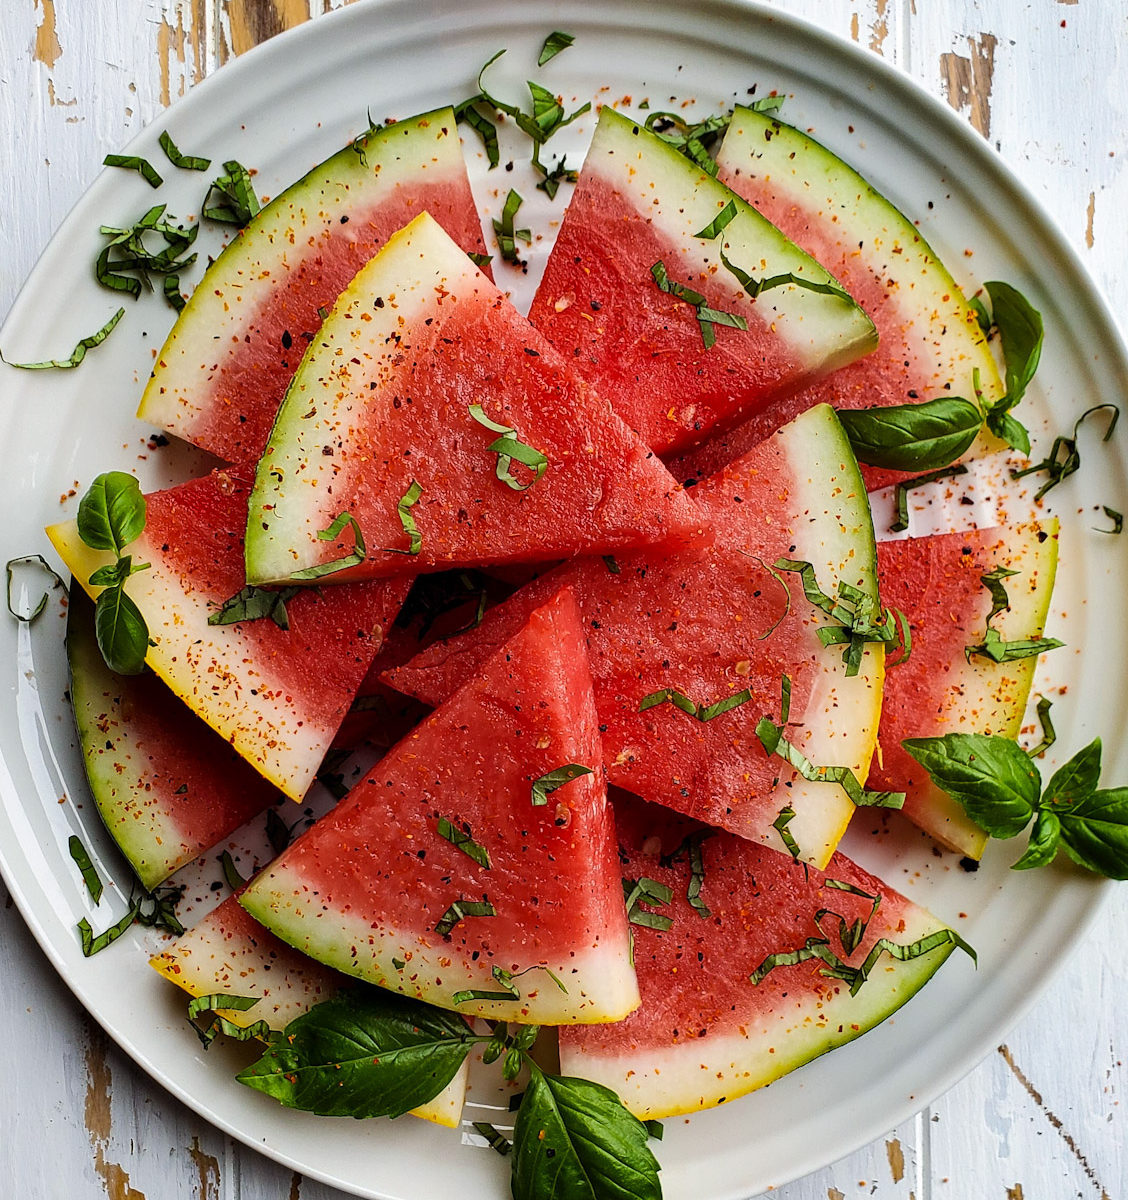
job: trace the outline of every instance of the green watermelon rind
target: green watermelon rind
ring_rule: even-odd
[[[941,967],[955,947],[950,942],[906,963],[884,957],[854,998],[845,984],[828,981],[836,990],[831,998],[803,986],[804,998],[776,1017],[776,1028],[755,1031],[753,1013],[741,1022],[748,1033],[688,1039],[671,1047],[641,1046],[635,1053],[604,1057],[584,1052],[562,1038],[560,1057],[562,1072],[598,1082],[616,1091],[628,1109],[641,1119],[657,1119],[690,1113],[729,1101],[761,1088],[832,1050],[851,1042],[893,1015],[918,992]],[[895,940],[905,945],[947,927],[915,904],[908,912],[916,917]]]
[[[845,241],[864,243],[858,248],[864,259],[868,234],[887,244],[891,238],[901,243],[897,253],[886,250],[881,256],[881,271],[888,276],[891,262],[912,286],[898,291],[900,301],[918,310],[912,328],[929,329],[929,343],[951,344],[949,355],[953,364],[952,388],[974,399],[973,369],[978,369],[980,394],[987,403],[999,399],[1006,391],[993,355],[960,286],[929,245],[918,226],[849,164],[806,133],[771,116],[737,104],[717,159],[722,179],[727,169],[741,170],[754,158],[772,173],[773,184],[803,206],[813,202],[808,188],[813,180],[825,180],[827,198],[848,197],[850,223],[839,222]],[[973,453],[980,454],[999,447],[997,441],[984,434]],[[935,313],[953,313],[957,320],[944,320],[937,330]],[[956,361],[962,365],[959,376],[953,372]],[[787,186],[793,178],[799,186]]]
[[[644,207],[646,218],[680,246],[680,256],[664,264],[674,280],[687,268],[696,275],[718,274],[734,289],[739,285],[721,266],[717,249],[724,247],[726,257],[755,277],[791,273],[822,284],[835,282],[834,277],[747,202],[634,119],[604,105],[586,165]],[[876,330],[866,314],[847,293],[831,294],[787,285],[764,293],[752,303],[756,310],[766,309],[774,332],[807,357],[807,370],[823,375],[866,354],[878,344]],[[695,237],[731,203],[737,212],[715,241]],[[632,157],[633,165],[619,167]],[[645,170],[638,162],[645,157]]]
[[[288,250],[304,236],[340,219],[341,213],[363,209],[368,198],[377,198],[399,180],[417,180],[421,166],[465,172],[453,110],[448,106],[366,133],[362,147],[359,139],[316,166],[274,198],[215,258],[190,296],[159,353],[136,416],[191,441],[191,418],[185,420],[184,409],[191,409],[203,364],[215,361],[216,340],[243,331],[240,308],[229,298],[262,294],[246,284],[270,275],[270,267],[282,264]],[[185,377],[175,365],[185,359],[191,369]]]

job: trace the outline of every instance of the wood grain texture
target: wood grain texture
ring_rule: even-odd
[[[781,1200],[1061,1200],[1121,1200],[1128,1175],[1123,1095],[1128,1047],[1128,889],[1119,891],[1101,926],[1076,949],[1072,964],[999,1050],[928,1110],[840,1163],[772,1193]],[[1120,315],[1128,312],[1128,225],[1128,66],[1122,51],[1128,25],[1121,6],[1090,0],[1018,5],[1005,0],[775,0],[774,8],[808,18],[897,64],[950,104],[992,144],[1056,217]],[[101,160],[206,74],[265,38],[342,5],[335,0],[5,0],[0,44],[0,317],[62,217],[100,169]],[[6,1031],[0,1052],[0,1172],[6,1195],[53,1200],[337,1200],[341,1195],[234,1144],[161,1091],[91,1024],[45,959],[0,887],[0,1026]]]

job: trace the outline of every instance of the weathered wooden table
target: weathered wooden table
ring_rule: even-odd
[[[773,1193],[782,1200],[840,1200],[865,1196],[894,1200],[1116,1200],[1128,1194],[1128,1121],[1119,1105],[1128,1074],[1121,1057],[1128,1048],[1128,889],[1122,888],[1051,989],[990,1058],[936,1104],[848,1159]],[[860,42],[906,70],[962,113],[1042,199],[1080,252],[1118,314],[1128,313],[1128,55],[1128,8],[1112,0],[775,0],[776,6]],[[157,1087],[110,1043],[56,977],[0,885],[0,1167],[0,1194],[23,1200],[328,1200],[341,1194],[270,1162],[220,1134]],[[348,1],[328,0],[4,0],[0,41],[0,318],[62,216],[101,168],[101,159],[200,79],[258,42]],[[1110,721],[1125,717],[1122,698],[1107,697]]]

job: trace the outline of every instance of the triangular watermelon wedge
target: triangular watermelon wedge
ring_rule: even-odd
[[[266,930],[241,907],[236,896],[230,896],[149,963],[156,971],[194,997],[218,994],[257,998],[258,1003],[249,1009],[218,1009],[218,1013],[235,1025],[244,1028],[263,1020],[271,1030],[281,1031],[297,1017],[354,982],[304,956]],[[458,1126],[464,1105],[468,1074],[468,1059],[443,1091],[426,1104],[411,1111],[414,1115],[451,1128]]]
[[[93,605],[80,589],[74,588],[68,602],[67,641],[71,697],[88,782],[101,818],[143,885],[150,890],[254,816],[282,798],[279,793],[206,724],[187,711],[180,699],[151,672],[129,677],[114,674],[106,665],[95,638]]]
[[[902,747],[905,738],[943,736],[952,732],[977,733],[1017,739],[1038,660],[1037,655],[998,663],[978,653],[968,658],[966,649],[983,642],[993,598],[980,577],[999,568],[1015,573],[1001,579],[1010,604],[989,623],[1007,641],[1035,639],[1043,635],[1055,579],[1058,547],[1057,524],[999,527],[879,543],[878,560],[882,596],[906,614],[912,630],[911,658],[888,671],[879,734],[879,750],[871,775],[870,786],[906,791],[903,814],[944,846],[978,860],[989,838],[968,816],[962,805],[937,787],[926,772]]]
[[[426,213],[395,235],[343,293],[295,375],[260,464],[250,505],[246,545],[248,579],[256,584],[317,578],[326,582],[497,562],[544,560],[642,545],[669,545],[699,536],[697,512],[668,473]]]
[[[300,801],[309,787],[391,622],[395,619],[410,584],[402,580],[317,591],[307,588],[284,603],[287,629],[270,617],[212,625],[208,620],[244,588],[243,546],[249,480],[234,466],[147,496],[147,520],[141,536],[126,549],[136,563],[150,565],[130,578],[127,591],[145,617],[152,641],[145,661],[185,703],[285,794]],[[103,589],[88,583],[95,570],[115,560],[110,552],[92,550],[82,542],[73,519],[46,530],[63,561],[92,597]]]
[[[732,191],[640,124],[604,105],[580,178],[530,311],[530,319],[656,453],[670,454],[701,442],[713,431],[730,427],[771,400],[870,352],[878,341],[870,319],[822,267]],[[751,298],[761,281],[780,280]],[[756,282],[747,291],[736,269]],[[747,329],[731,328],[731,317],[747,323]],[[660,263],[666,281],[654,277]]]
[[[629,949],[613,819],[599,765],[601,753],[587,660],[573,595],[565,589],[537,611],[471,681],[387,754],[370,775],[249,885],[240,900],[254,917],[288,943],[329,966],[390,989],[468,1015],[543,1024],[618,1020],[639,1003]],[[562,768],[571,781],[550,778]]]
[[[714,545],[676,555],[581,559],[533,582],[487,613],[478,628],[433,646],[388,676],[389,683],[432,704],[452,692],[562,582],[574,587],[586,629],[609,782],[709,823],[782,849],[786,843],[778,825],[785,808],[794,814],[785,824],[803,859],[824,866],[851,818],[853,805],[838,784],[800,779],[780,758],[767,756],[756,731],[761,717],[779,717],[783,675],[791,682],[791,723],[786,736],[815,765],[848,767],[863,781],[876,743],[883,674],[884,651],[868,646],[857,675],[848,675],[841,646],[823,648],[816,633],[824,617],[808,603],[794,575],[789,585],[771,566],[780,556],[810,562],[823,589],[832,593],[840,580],[876,598],[875,552],[868,503],[847,439],[832,411],[824,405],[804,415],[725,471],[690,491],[717,534]],[[663,689],[672,689],[701,710],[737,698],[738,706],[700,720],[672,701],[653,702]]]
[[[823,871],[805,870],[775,851],[681,819],[665,810],[617,797],[615,806],[625,877],[647,877],[672,889],[671,902],[648,907],[671,922],[668,929],[640,925],[634,928],[634,959],[642,997],[641,1007],[620,1024],[560,1030],[561,1070],[566,1074],[592,1079],[616,1091],[630,1110],[643,1119],[686,1113],[720,1104],[770,1083],[821,1054],[855,1039],[893,1013],[927,982],[958,944],[944,924],[839,853]],[[851,996],[852,979],[826,976],[834,963],[808,953],[812,938],[850,970],[860,968],[883,937],[900,949],[916,945],[917,955],[901,961],[889,952],[877,954],[867,977]],[[782,962],[767,971],[772,956],[798,953],[799,961]],[[844,945],[858,929],[857,946]]]
[[[406,222],[423,210],[431,213],[466,252],[485,252],[479,216],[470,189],[453,111],[447,107],[368,132],[277,195],[219,255],[191,296],[158,356],[137,415],[231,462],[253,462],[261,455],[282,398],[304,351],[319,329],[322,317],[359,268]]]
[[[847,409],[910,403],[953,395],[975,400],[975,372],[984,401],[995,401],[1005,392],[996,364],[977,321],[958,285],[927,243],[919,228],[850,166],[805,133],[770,116],[738,105],[717,157],[719,177],[832,273],[861,305],[875,324],[881,340],[873,354],[772,404],[738,428],[705,445],[672,468],[679,479],[713,473],[809,407],[822,402]],[[897,473],[864,466],[863,472],[871,490],[899,477]]]

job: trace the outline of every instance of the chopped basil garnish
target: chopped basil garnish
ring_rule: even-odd
[[[232,891],[239,891],[247,882],[239,872],[229,851],[225,850],[220,855],[220,864],[225,880]]]
[[[472,1123],[472,1128],[481,1136],[485,1138],[489,1146],[503,1157],[508,1156],[512,1150],[512,1143],[491,1124],[487,1122],[476,1121]]]
[[[468,257],[477,267],[482,268],[487,265],[492,261],[492,255],[484,253],[473,252],[469,252]]]
[[[1112,415],[1108,422],[1106,430],[1101,440],[1106,444],[1111,438],[1119,421],[1120,409],[1116,404],[1104,403],[1088,408],[1075,422],[1072,436],[1058,435],[1053,441],[1049,455],[1043,460],[1024,469],[1010,472],[1013,479],[1018,479],[1031,474],[1045,472],[1048,478],[1035,494],[1035,501],[1039,500],[1060,483],[1079,469],[1081,464],[1077,441],[1081,426],[1091,414],[1105,410],[1111,410]]]
[[[679,845],[668,855],[663,855],[659,861],[662,866],[671,866],[683,856],[688,857],[690,868],[690,879],[687,887],[686,900],[702,919],[707,919],[712,914],[700,896],[705,876],[702,847],[702,843],[717,832],[711,829],[703,829],[687,835]]]
[[[260,204],[252,184],[248,170],[237,161],[231,160],[224,163],[224,173],[212,181],[203,204],[203,216],[213,221],[235,225],[241,228],[246,226],[260,210]]]
[[[126,933],[137,917],[140,909],[139,904],[132,904],[124,916],[116,923],[101,933],[96,935],[87,919],[83,918],[76,924],[80,935],[82,952],[85,957],[90,957],[104,949]]]
[[[916,403],[864,409],[837,409],[837,414],[859,462],[886,469],[929,472],[947,466],[968,450],[978,435],[983,423],[983,416],[977,405],[963,398],[951,397]]]
[[[543,66],[559,53],[573,44],[575,39],[573,35],[559,31],[554,31],[548,35],[544,42],[537,61],[538,68]]]
[[[274,590],[251,585],[247,585],[223,602],[219,610],[209,615],[208,625],[222,625],[268,618],[272,619],[283,630],[289,630],[289,621],[286,604],[304,589],[291,587]]]
[[[271,1029],[265,1020],[260,1020],[245,1026],[236,1025],[217,1010],[244,1012],[253,1007],[259,1002],[259,998],[218,993],[193,997],[188,1006],[188,1019],[206,1050],[220,1033],[237,1041],[249,1041],[257,1038],[272,1044],[281,1038],[281,1033]],[[203,1025],[199,1023],[200,1016],[211,1017],[210,1021]]]
[[[169,161],[177,168],[196,171],[205,171],[211,166],[211,159],[183,154],[174,143],[172,138],[167,130],[161,133],[159,143]]]
[[[493,905],[486,899],[475,901],[461,898],[451,904],[435,926],[435,932],[445,938],[449,936],[457,924],[466,917],[491,917],[496,916],[496,911]]]
[[[672,147],[714,178],[717,173],[717,165],[710,152],[710,148],[718,142],[732,120],[732,111],[722,115],[712,115],[696,123],[689,123],[682,115],[672,112],[649,112],[645,120],[645,128]]]
[[[1096,532],[1112,535],[1119,535],[1123,532],[1124,522],[1124,518],[1123,514],[1106,505],[1101,505],[1104,514],[1114,523],[1112,529],[1100,529],[1094,527]]]
[[[592,769],[581,764],[570,763],[557,768],[533,781],[531,789],[531,803],[535,806],[542,806],[546,804],[548,795],[568,783],[582,776],[593,774]]]
[[[35,605],[30,612],[19,612],[13,606],[13,593],[14,573],[16,568],[36,562],[52,577],[51,589],[60,588],[66,593],[66,586],[63,580],[47,563],[41,555],[33,554],[21,556],[7,561],[5,568],[7,580],[7,605],[9,613],[20,622],[29,624],[37,619],[46,607],[49,597],[49,590],[44,590]]]
[[[659,881],[644,876],[637,879],[623,878],[622,883],[628,920],[632,924],[661,931],[667,931],[672,926],[672,918],[662,914],[653,913],[639,907],[643,903],[650,905],[665,905],[670,903],[673,897],[672,889]]]
[[[640,713],[667,702],[701,722],[709,721],[746,703],[752,699],[751,691],[746,689],[706,706],[697,705],[681,692],[671,688],[663,688],[644,697],[639,703],[638,709]]]
[[[1006,641],[991,624],[994,617],[1009,608],[1009,599],[1003,582],[1005,578],[1017,575],[1015,571],[1002,567],[998,567],[981,576],[981,581],[991,594],[992,606],[987,618],[983,641],[965,647],[965,656],[968,662],[976,655],[985,657],[996,663],[1010,662],[1029,657],[1035,657],[1046,651],[1061,647],[1065,644],[1056,639],[1043,637]]]
[[[17,363],[9,361],[0,352],[0,361],[11,367],[24,370],[72,369],[78,366],[84,359],[88,350],[94,348],[104,342],[124,315],[125,309],[120,307],[113,316],[96,332],[80,339],[69,357],[65,359],[53,359],[34,362]]]
[[[154,167],[145,158],[138,156],[129,156],[112,153],[106,155],[103,160],[103,165],[118,168],[122,168],[135,171],[143,177],[150,186],[155,189],[161,186],[163,179]]]
[[[68,851],[79,870],[91,900],[97,905],[103,892],[103,884],[80,838],[75,835],[71,835],[68,840]]]
[[[716,342],[715,328],[717,324],[744,331],[748,328],[746,319],[739,315],[725,312],[709,307],[704,296],[683,284],[670,280],[665,265],[661,260],[652,265],[651,274],[658,288],[693,307],[698,322],[704,348],[708,351]]]
[[[497,991],[470,989],[456,992],[452,997],[453,1004],[461,1004],[476,1001],[496,1001],[507,1002],[521,999],[521,994],[518,988],[512,984],[513,974],[494,964],[491,970],[492,976],[503,990]]]
[[[500,160],[500,152],[496,126],[477,109],[476,105],[485,101],[485,97],[479,93],[453,107],[457,123],[465,122],[479,134],[487,154],[490,169],[497,167]]]
[[[479,424],[491,431],[500,434],[486,449],[498,456],[495,472],[497,478],[515,491],[525,491],[543,476],[548,466],[548,460],[542,452],[520,441],[514,428],[497,423],[488,417],[479,403],[473,403],[468,406],[471,417]],[[513,460],[518,462],[533,471],[533,478],[524,484],[513,475],[511,468]]]
[[[849,298],[848,292],[831,277],[824,281],[808,279],[804,276],[789,272],[756,278],[729,260],[721,249],[719,256],[723,265],[737,280],[750,298],[755,299],[766,291],[785,286],[794,286],[817,293]],[[697,236],[704,236],[704,232]]]
[[[798,861],[801,853],[800,848],[795,838],[790,832],[788,827],[797,814],[791,805],[786,805],[779,812],[771,827],[776,830],[793,860]]]
[[[108,239],[95,261],[95,276],[100,284],[112,290],[126,292],[135,298],[139,297],[143,288],[151,288],[150,275],[179,275],[196,261],[196,253],[186,254],[196,238],[200,227],[196,224],[185,227],[175,223],[172,218],[165,219],[165,204],[151,207],[134,225],[124,228],[100,226],[100,233]],[[148,235],[156,235],[163,239],[164,248],[154,251],[145,243]]]
[[[1032,758],[1041,757],[1057,740],[1050,713],[1053,702],[1045,696],[1040,696],[1036,706],[1036,713],[1041,729],[1041,739],[1034,747],[1027,751],[1028,756]]]
[[[136,922],[144,927],[161,929],[176,935],[184,934],[184,928],[176,914],[176,908],[183,897],[186,885],[159,887],[150,892],[138,886],[131,895],[131,902],[135,900],[137,909]],[[140,898],[136,898],[139,890]]]
[[[908,494],[910,490],[933,483],[957,477],[967,473],[966,466],[957,464],[898,482],[895,491],[895,500],[897,511],[897,517],[890,527],[890,532],[901,532],[909,529]]]
[[[445,817],[438,817],[437,830],[439,835],[487,870],[492,866],[487,849],[473,839],[469,823],[464,823],[460,829]]]
[[[565,116],[564,110],[552,93],[532,81],[527,82],[533,105],[532,116],[515,106],[501,101],[489,93],[483,83],[483,77],[490,66],[507,52],[503,49],[488,60],[479,73],[477,82],[480,97],[499,111],[511,116],[516,124],[534,143],[534,157],[541,146],[558,130],[569,124],[592,108],[589,101],[569,115]]]
[[[420,498],[423,489],[419,483],[413,479],[407,491],[397,503],[397,511],[403,531],[409,538],[409,547],[407,551],[397,551],[413,556],[419,554],[422,546],[422,536],[410,511]]]
[[[713,220],[693,236],[705,240],[713,240],[720,234],[737,215],[737,209],[735,200],[729,200]]]
[[[292,843],[295,826],[288,826],[275,807],[267,810],[264,827],[267,838],[275,855],[280,854]]]
[[[367,556],[365,542],[361,528],[356,519],[349,512],[342,512],[326,529],[317,531],[318,540],[335,540],[340,537],[346,527],[351,527],[354,540],[354,550],[341,557],[318,565],[293,572],[291,578],[297,580],[314,580],[352,568],[364,562]],[[405,553],[414,553],[418,551],[409,551]],[[413,483],[413,487],[419,486]]]
[[[527,229],[514,229],[514,217],[524,201],[515,189],[511,188],[507,195],[500,220],[494,217],[492,222],[500,253],[504,261],[515,265],[521,263],[516,248],[516,239],[520,239],[530,244],[532,240],[531,230]]]
[[[532,164],[543,177],[536,185],[537,189],[545,192],[550,199],[554,199],[562,182],[574,183],[578,181],[579,174],[578,170],[567,166],[566,156],[561,156],[550,169],[546,167],[535,157]]]

